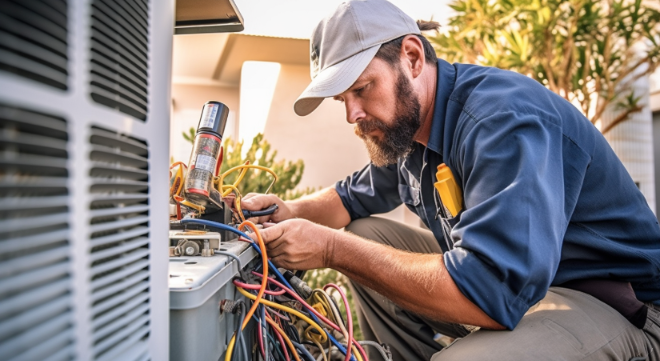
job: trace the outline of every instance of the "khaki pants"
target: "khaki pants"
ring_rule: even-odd
[[[351,286],[361,329],[366,339],[388,344],[395,360],[431,360],[435,361],[452,360],[630,360],[641,356],[640,360],[660,361],[660,311],[650,307],[644,329],[640,330],[631,324],[614,309],[587,294],[566,288],[552,287],[540,302],[531,307],[514,330],[510,331],[479,330],[469,326],[434,321],[402,309],[376,292],[353,282]],[[353,221],[346,230],[372,240],[397,248],[419,253],[442,253],[431,231],[409,227],[394,221],[373,217]],[[433,338],[436,333],[459,339],[444,349]],[[368,348],[370,360],[381,360],[381,356]]]

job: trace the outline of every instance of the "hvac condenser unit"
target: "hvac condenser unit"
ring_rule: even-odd
[[[163,241],[168,239],[168,161],[171,55],[175,3],[170,0],[29,0],[3,0],[0,4],[0,216],[0,360],[166,360],[168,356],[168,323],[167,248]]]

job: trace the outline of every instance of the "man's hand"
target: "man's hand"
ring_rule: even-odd
[[[266,245],[269,258],[279,267],[283,267],[287,269],[304,270],[329,267],[330,257],[332,256],[334,235],[337,231],[314,223],[303,219],[290,219],[264,229],[260,232]]]
[[[295,218],[295,216],[285,202],[275,195],[271,194],[264,194],[250,193],[241,199],[241,208],[246,210],[255,211],[261,210],[269,207],[274,204],[278,204],[278,209],[273,214],[259,217],[251,218],[250,221],[261,224],[267,222],[272,222],[277,223],[288,219]]]

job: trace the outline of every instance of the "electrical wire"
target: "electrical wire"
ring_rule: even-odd
[[[224,182],[224,178],[229,174],[237,170],[242,169],[258,169],[267,172],[273,176],[273,180],[267,189],[264,193],[268,193],[272,188],[274,184],[278,178],[275,172],[271,169],[263,166],[247,164],[236,166],[226,171],[221,175],[217,181],[218,184],[222,186]],[[240,182],[243,178],[239,176],[240,177],[232,186],[237,187]],[[223,193],[222,196],[226,197],[230,192]]]
[[[273,321],[269,315],[266,316],[266,321],[278,332],[287,344],[289,347],[291,351],[293,356],[296,360],[297,361],[301,361],[297,352],[294,345],[292,343],[290,339],[282,329]]]
[[[319,289],[315,289],[312,294],[324,307],[337,323],[338,327],[334,328],[341,332],[347,340],[349,338],[348,329],[346,329],[344,321],[340,312],[332,297],[331,297],[323,290]],[[358,361],[362,361],[364,359],[368,361],[368,357],[364,349],[351,338],[354,346],[352,348]],[[346,352],[343,346],[336,341],[332,343],[345,355]]]
[[[382,345],[376,342],[372,341],[364,340],[366,341],[358,341],[359,344],[367,346],[371,346],[377,349],[385,361],[390,361],[392,360],[392,356],[390,352],[386,351]]]
[[[242,264],[239,257],[236,255],[230,252],[226,252],[218,250],[214,250],[214,254],[224,255],[225,256],[233,258],[237,263],[238,265],[239,270],[242,270],[243,268]]]
[[[260,289],[260,285],[250,284],[241,282],[237,280],[232,281],[235,285],[245,289],[253,290],[257,290]],[[266,289],[265,294],[275,296],[283,295],[287,291],[283,289],[281,289],[277,291],[267,290]]]
[[[267,360],[263,339],[264,341],[264,327],[261,320],[263,320],[263,316],[257,319],[258,326],[257,329],[257,333],[259,344],[259,348],[262,356],[264,360]]]
[[[219,176],[220,177],[214,177],[213,182],[213,183],[220,192],[222,193],[224,192],[220,189],[223,185],[225,176],[229,174],[234,171],[236,167],[233,167]],[[245,175],[247,172],[248,168],[238,168],[236,169],[241,169],[241,171],[239,175],[233,185],[235,187],[237,187],[243,179]],[[247,160],[243,165],[244,166],[249,165],[251,161]],[[227,195],[223,195],[224,198]],[[218,186],[219,184],[220,188]]]
[[[242,223],[246,220],[243,214],[243,212],[241,208],[241,202],[242,196],[239,190],[233,185],[223,185],[221,189],[228,188],[229,192],[227,194],[222,196],[225,197],[232,191],[236,194],[236,198],[235,198],[234,202],[237,212],[235,212]]]
[[[322,334],[322,341],[327,340],[327,335],[318,323],[312,320],[300,312],[294,309],[277,303],[262,299],[261,302],[265,305],[287,312],[296,316],[300,318],[312,326]],[[252,300],[256,300],[256,296],[247,292],[246,290],[240,287],[237,287],[237,290],[244,296]]]
[[[245,302],[239,301],[240,302],[236,305],[239,307],[239,317],[237,325],[235,332],[237,336],[238,341],[233,345],[234,349],[236,346],[236,344],[240,344],[243,349],[242,351],[247,358],[247,354],[248,355],[246,347],[245,349],[245,344],[241,330],[241,326],[245,317],[245,313],[246,307],[244,303]]]
[[[343,332],[341,328],[333,322],[321,314],[304,300],[290,288],[282,287],[282,284],[271,278],[268,279],[277,286],[284,289],[293,297],[308,309],[312,318],[317,322],[321,319],[326,324],[335,329]],[[346,350],[329,332],[325,331],[323,332],[327,337],[341,352],[345,354]],[[357,344],[359,352],[365,361],[369,360],[363,348]],[[252,274],[262,278],[264,276],[252,270]],[[323,290],[318,289],[314,292],[319,292],[330,298]],[[329,305],[328,309],[332,309]],[[342,322],[341,317],[339,322]]]
[[[250,246],[260,255],[261,255],[261,251],[252,238],[245,233],[231,226],[229,226],[223,223],[211,221],[205,219],[187,218],[180,220],[181,224],[191,223],[195,223],[204,225],[210,227],[220,229],[238,234],[240,236],[246,239],[250,242]],[[268,261],[269,268],[282,283],[289,289],[293,289],[289,283],[271,261]]]
[[[295,348],[299,350],[305,358],[309,361],[315,361],[314,357],[313,357],[305,347],[299,343],[297,343],[292,341],[292,343],[295,347]]]
[[[246,221],[239,226],[239,230],[245,227],[252,229],[257,238],[262,257],[262,266],[264,274],[266,275],[268,271],[268,262],[266,248],[260,233],[256,226],[252,222]],[[257,296],[251,299],[254,301],[247,313],[241,329],[242,330],[244,329],[261,301],[267,286],[267,280],[265,276],[262,280],[261,287],[257,294]],[[233,344],[235,343],[236,335],[233,335],[227,350],[233,350]],[[226,354],[225,361],[231,361],[231,352],[229,351]],[[242,289],[238,288],[239,292]]]
[[[350,306],[345,294],[340,287],[335,284],[331,283],[324,286],[324,290],[331,288],[335,289],[340,295],[343,301],[345,308],[347,316],[348,331],[347,344],[347,350],[346,355],[344,361],[349,361],[352,348],[353,336],[353,329],[352,318],[350,310]]]
[[[328,361],[328,359],[326,356],[326,352],[325,354],[324,349],[320,342],[313,336],[318,336],[318,334],[314,335],[312,335],[313,328],[310,326],[306,328],[305,333],[306,337],[311,340],[314,345],[319,349],[324,361]]]
[[[192,208],[196,210],[201,213],[204,213],[205,209],[205,207],[200,205],[195,204],[189,201],[184,199],[185,200],[181,200],[180,203],[181,204],[187,207]]]
[[[268,291],[271,293],[278,293],[283,291],[291,295],[304,305],[309,311],[313,321],[297,311],[284,306],[280,306],[273,302],[261,299],[266,292],[265,287],[260,287],[258,291],[264,291],[261,295],[254,296],[238,286],[238,291],[247,297],[255,301],[252,308],[256,308],[254,304],[259,303],[294,314],[308,323],[317,332],[322,341],[329,341],[341,352],[345,355],[349,353],[346,359],[362,361],[364,355],[364,360],[368,361],[367,355],[362,348],[359,343],[354,340],[352,336],[348,334],[343,324],[343,320],[332,298],[328,296],[322,304],[334,317],[339,326],[322,315],[298,296],[292,289],[290,284],[266,257],[264,257],[265,247],[258,230],[254,224],[247,222],[241,224],[240,228],[250,228],[260,241],[259,245],[253,240],[253,236],[247,234],[238,229],[221,223],[206,220],[196,219],[182,219],[181,224],[192,223],[196,223],[205,225],[211,227],[229,231],[235,233],[248,240],[250,244],[262,257],[262,267],[267,271],[269,266],[271,270],[282,283],[281,284],[272,278],[262,276],[255,272],[252,272],[262,277],[262,285],[266,284],[269,280],[281,289],[277,291]],[[319,318],[329,326],[344,333],[346,338],[351,340],[350,345],[355,345],[347,349],[355,351],[351,353],[329,333],[318,325]],[[233,349],[236,342],[236,335],[234,335],[231,340],[225,360],[230,360]],[[250,318],[245,317],[243,323],[246,325]],[[254,288],[255,285],[251,285],[247,288]],[[257,296],[259,296],[260,301],[256,302]],[[312,330],[308,328],[310,336]],[[308,335],[308,338],[315,340],[315,339]],[[240,262],[238,266],[242,269]],[[253,310],[250,317],[254,314]],[[241,329],[246,328],[243,325]],[[272,356],[269,351],[268,354]]]
[[[280,346],[280,348],[274,347],[274,348],[282,358],[286,360],[286,361],[290,361],[290,358],[287,351],[286,350],[286,346],[285,342],[279,333],[275,332],[274,333],[278,339],[278,342]],[[276,342],[270,334],[267,334],[268,337],[275,346],[276,346]]]

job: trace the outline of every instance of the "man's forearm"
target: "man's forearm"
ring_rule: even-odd
[[[351,279],[380,293],[402,307],[437,320],[473,325],[491,329],[504,329],[461,293],[446,269],[442,255],[438,254],[417,254],[399,250],[370,241],[349,233],[335,232],[332,242],[332,248],[329,258],[330,267],[342,272]]]
[[[339,196],[333,187],[329,187],[294,201],[287,201],[286,204],[297,218],[302,218],[333,228],[338,229],[344,227],[350,223],[350,217],[343,205]]]

